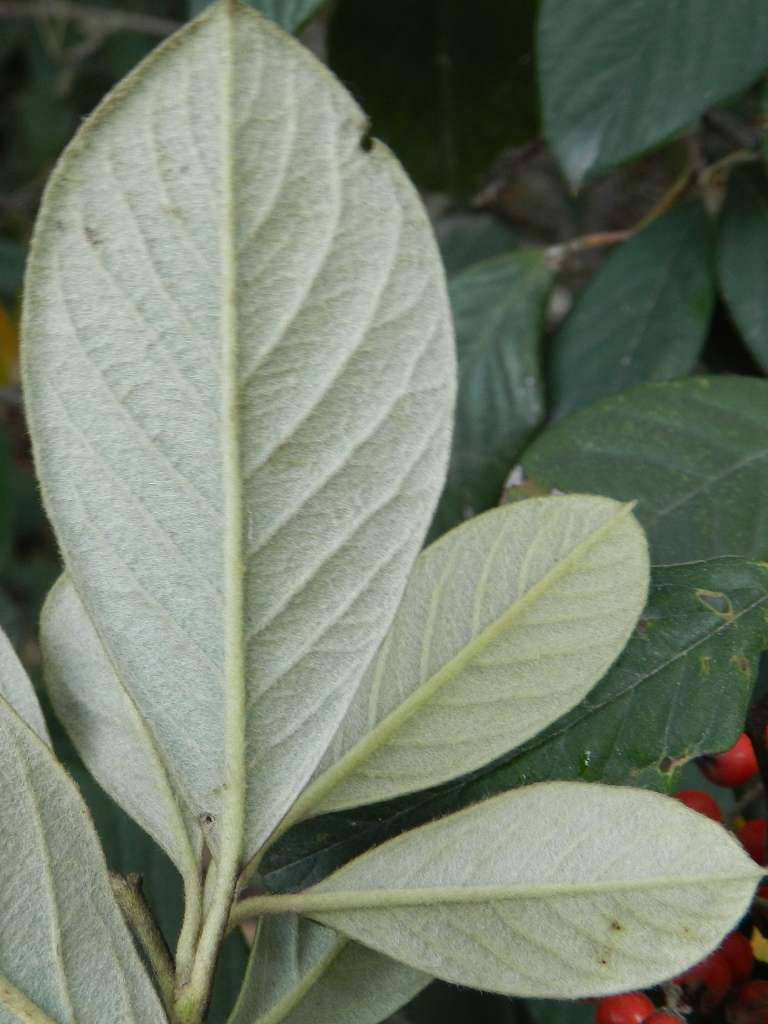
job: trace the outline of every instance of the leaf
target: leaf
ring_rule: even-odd
[[[287,31],[293,33],[298,32],[300,28],[324,6],[325,0],[246,0],[249,6],[270,18]],[[190,17],[196,17],[211,4],[211,0],[188,0]]]
[[[735,170],[730,177],[726,201],[720,219],[717,247],[717,264],[720,286],[732,318],[750,350],[764,371],[768,372],[768,315],[760,298],[768,285],[768,273],[765,256],[768,251],[768,183],[764,170],[759,167],[746,167]]]
[[[609,168],[659,144],[694,120],[707,108],[752,84],[768,66],[768,11],[761,0],[743,0],[737,17],[723,17],[721,0],[622,0],[621,4],[611,0],[543,0],[538,31],[538,52],[545,133],[572,184],[579,185],[588,175]]]
[[[229,857],[247,858],[262,844],[312,773],[392,619],[439,494],[448,450],[454,377],[450,319],[437,250],[417,195],[384,146],[362,146],[366,121],[349,97],[307,51],[246,7],[221,2],[160,47],[111,95],[82,129],[51,179],[35,234],[27,283],[23,353],[25,395],[40,477],[70,578],[140,714],[150,723],[160,752],[187,796],[190,814],[212,821],[207,836],[215,847],[224,833]]]
[[[419,557],[395,621],[318,770],[318,777],[297,803],[281,828],[309,813],[357,806],[430,786],[476,768],[523,742],[578,702],[607,669],[626,643],[645,602],[648,582],[647,546],[629,510],[603,498],[582,497],[537,499],[476,517],[430,547]]]
[[[45,744],[50,747],[52,742],[33,686],[5,633],[0,629],[0,696],[38,737]]]
[[[700,560],[728,554],[761,559],[768,557],[768,520],[755,496],[768,492],[768,424],[765,413],[768,401],[768,382],[752,378],[719,376],[646,384],[578,411],[541,434],[521,457],[528,483],[509,492],[510,499],[551,490],[601,493],[620,500],[638,499],[637,516],[648,535],[653,563],[669,563]]]
[[[537,134],[538,122],[533,50],[536,0],[485,0],[481,15],[463,0],[368,0],[338,0],[328,29],[329,65],[350,88],[370,116],[374,132],[392,147],[417,185],[423,189],[458,193],[477,188],[490,163],[508,146],[530,140]]]
[[[72,781],[54,759],[46,745],[0,699],[0,820],[14,825],[4,829],[3,855],[0,859],[0,891],[3,895],[3,941],[0,947],[0,973],[52,1018],[61,1021],[77,1020],[79,1024],[101,1024],[105,1021],[165,1022],[164,1015],[112,897],[104,859],[86,809]]]
[[[406,830],[516,787],[553,780],[585,780],[668,791],[676,786],[681,765],[691,757],[729,748],[742,730],[761,652],[768,644],[768,574],[764,565],[724,557],[713,561],[653,568],[648,603],[627,646],[605,676],[577,707],[497,764],[429,793],[303,822],[271,850],[263,869],[268,886],[280,891],[306,887],[366,849]]]
[[[459,370],[459,386],[452,452],[447,481],[430,534],[438,535],[472,515],[498,504],[503,485],[517,456],[544,414],[544,399],[540,368],[540,346],[545,304],[553,281],[542,251],[528,250],[478,264],[453,277],[448,284],[457,339]]]
[[[448,981],[516,995],[568,998],[647,987],[673,975],[702,958],[747,910],[761,872],[725,829],[668,798],[641,790],[572,783],[550,783],[505,794],[395,838],[360,857],[304,894],[257,898],[259,908],[299,910],[365,944]]]
[[[386,1019],[432,981],[431,977],[353,942],[318,924],[292,915],[282,915],[273,918],[263,917],[258,923],[249,965],[239,1002],[228,1024],[336,1024],[340,1021],[350,1024],[375,1024]]]
[[[454,212],[439,218],[435,223],[435,229],[447,275],[451,275],[468,268],[476,263],[506,254],[518,244],[519,240],[509,227],[498,219],[489,215],[469,212]]]
[[[645,382],[687,375],[694,369],[706,338],[714,297],[710,258],[709,220],[700,203],[683,203],[612,252],[585,290],[553,340],[552,357],[552,390],[558,416],[600,398]]]
[[[66,729],[85,765],[109,795],[157,842],[176,865],[188,884],[196,890],[200,873],[200,832],[184,815],[185,803],[178,798],[179,784],[169,773],[149,723],[143,718],[101,641],[71,583],[64,575],[51,590],[41,616],[40,634],[46,684],[56,716]]]
[[[24,270],[25,250],[21,244],[11,239],[4,237],[0,237],[0,295],[9,300],[15,300],[21,288]]]

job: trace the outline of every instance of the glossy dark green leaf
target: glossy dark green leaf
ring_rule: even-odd
[[[758,165],[738,169],[731,175],[726,202],[721,217],[717,248],[717,266],[720,285],[732,318],[753,355],[764,370],[768,373],[768,306],[764,298],[768,292],[768,179],[763,168]]]
[[[435,222],[435,230],[446,272],[450,276],[468,268],[475,264],[510,252],[518,243],[517,237],[511,229],[496,218],[486,214],[455,212],[440,218]]]
[[[571,183],[578,184],[589,174],[617,164],[660,143],[690,123],[708,107],[753,83],[768,66],[768,6],[761,0],[743,0],[726,10],[721,0],[543,0],[539,25],[539,64],[545,131]]]
[[[536,3],[532,0],[485,0],[480,9],[461,0],[340,0],[334,11],[329,34],[329,56],[331,65],[371,118],[373,134],[390,145],[420,188],[459,192],[476,187],[492,160],[507,146],[530,139],[537,130],[536,92],[532,54]]]
[[[457,340],[459,367],[459,387],[451,459],[446,485],[431,530],[433,538],[467,518],[498,504],[503,485],[515,460],[543,416],[544,404],[540,365],[540,346],[544,309],[553,278],[541,251],[530,249],[477,264],[449,279],[449,290]]]
[[[720,376],[647,384],[581,409],[541,434],[524,454],[521,462],[528,481],[509,492],[510,500],[556,489],[561,491],[602,494],[621,500],[639,499],[636,513],[648,536],[654,563],[680,562],[727,555],[768,558],[768,505],[758,497],[768,492],[768,381],[748,377]]]
[[[280,889],[306,886],[366,848],[404,830],[512,788],[542,781],[579,779],[665,790],[672,788],[678,766],[698,754],[725,749],[733,743],[743,724],[761,650],[768,644],[768,566],[734,557],[654,569],[648,605],[623,654],[596,688],[577,707],[515,753],[468,777],[411,798],[315,819],[294,830],[268,855],[268,884]]]
[[[288,32],[297,32],[324,4],[326,0],[244,0],[252,8],[268,16]],[[211,0],[188,0],[189,16],[194,17],[201,13],[210,4]]]
[[[706,338],[714,296],[711,268],[709,222],[700,203],[684,203],[614,250],[581,295],[554,339],[552,359],[552,392],[558,416],[604,396],[648,381],[674,378],[689,373],[695,365]]]

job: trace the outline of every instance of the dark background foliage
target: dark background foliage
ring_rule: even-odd
[[[693,757],[729,746],[742,729],[768,636],[768,459],[768,114],[768,7],[760,0],[498,0],[252,0],[328,62],[369,113],[373,133],[391,145],[424,195],[444,255],[459,348],[460,390],[451,470],[430,536],[496,504],[554,490],[596,492],[638,501],[638,515],[648,530],[655,567],[649,605],[626,652],[585,702],[535,740],[481,771],[435,791],[302,824],[271,851],[265,883],[280,891],[317,879],[354,853],[413,824],[511,787],[545,779],[577,778],[673,791],[691,773]],[[40,684],[36,626],[41,603],[60,567],[35,484],[18,383],[18,321],[25,256],[46,176],[74,131],[107,91],[164,37],[205,6],[205,0],[0,0],[0,621]],[[58,751],[85,791],[114,869],[140,871],[163,928],[173,937],[180,909],[180,883],[162,853],[99,791],[54,723]],[[433,985],[397,1017],[406,1022],[580,1024],[592,1014],[586,1005],[517,1001]],[[212,1018],[222,1022],[243,969],[245,942],[235,934],[223,959]]]

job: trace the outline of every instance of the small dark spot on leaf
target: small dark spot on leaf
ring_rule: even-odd
[[[636,626],[636,632],[639,636],[643,636],[647,635],[651,628],[652,624],[649,620],[642,618],[638,622]]]
[[[623,931],[623,926],[618,921],[612,920],[610,924],[610,929],[613,931]]]
[[[85,225],[83,230],[87,240],[92,246],[96,247],[101,244],[101,240],[91,226]]]
[[[204,829],[210,829],[215,823],[215,817],[209,813],[205,813],[200,816],[200,823]]]
[[[365,131],[361,136],[359,145],[363,152],[368,153],[374,148],[374,141],[369,128]]]
[[[734,655],[730,659],[740,673],[747,675],[749,674],[750,666],[749,660],[745,657],[740,655]]]
[[[670,772],[672,768],[673,763],[671,757],[665,756],[660,760],[659,765],[659,769],[662,773],[666,774]]]
[[[600,965],[606,966],[608,962],[607,959],[601,958],[598,961]]]

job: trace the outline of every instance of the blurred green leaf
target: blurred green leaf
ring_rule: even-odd
[[[537,131],[537,110],[533,55],[535,0],[487,0],[479,8],[462,0],[340,0],[331,19],[329,38],[329,63],[371,118],[373,134],[390,145],[420,188],[458,192],[473,188],[496,156],[507,146],[530,139]]]
[[[572,184],[579,185],[588,175],[615,165],[659,144],[699,116],[705,109],[753,83],[768,66],[768,6],[761,0],[744,0],[726,11],[721,0],[543,0],[538,31],[539,66],[545,133]]]
[[[558,417],[596,399],[648,381],[687,375],[695,366],[707,334],[714,298],[711,264],[709,222],[702,206],[696,201],[680,205],[613,251],[582,293],[554,339],[551,369],[553,397]]]
[[[267,884],[279,889],[305,887],[365,849],[404,830],[502,792],[541,781],[582,780],[666,790],[674,786],[676,770],[686,759],[730,746],[742,728],[747,706],[756,675],[761,650],[768,644],[768,567],[733,557],[654,569],[648,603],[628,646],[604,678],[578,706],[509,757],[453,783],[413,797],[317,818],[293,830],[267,855]]]
[[[311,17],[315,15],[324,4],[326,0],[245,0],[248,5],[269,17],[287,31],[293,33],[298,31]],[[188,0],[189,10],[189,16],[194,17],[199,14],[210,4],[211,0]]]
[[[509,253],[518,244],[518,239],[512,230],[496,218],[489,215],[465,212],[455,212],[439,218],[435,224],[436,235],[447,274],[452,275],[482,261],[487,260]]]
[[[522,464],[527,480],[509,491],[510,500],[551,491],[603,494],[622,500],[639,499],[636,515],[647,531],[654,563],[689,561],[726,555],[768,558],[768,506],[758,497],[768,492],[768,381],[748,377],[718,376],[648,384],[612,396],[576,412],[542,433],[523,455]]]
[[[750,166],[734,170],[729,182],[727,197],[721,216],[717,247],[717,263],[720,286],[732,318],[750,350],[763,369],[768,373],[768,309],[765,298],[768,288],[768,179],[763,168],[759,166]]]
[[[532,1020],[533,1024],[592,1024],[594,1017],[594,1007],[584,1002],[573,1001],[541,1000],[527,1000],[526,1006]]]
[[[448,283],[457,341],[459,368],[459,385],[451,459],[446,485],[430,532],[433,538],[467,518],[498,504],[503,485],[517,456],[544,414],[544,404],[540,365],[540,344],[545,306],[553,280],[542,251],[530,249],[483,262],[454,276]]]
[[[21,289],[26,255],[26,251],[24,246],[12,239],[0,236],[0,297],[11,301],[16,299]]]

